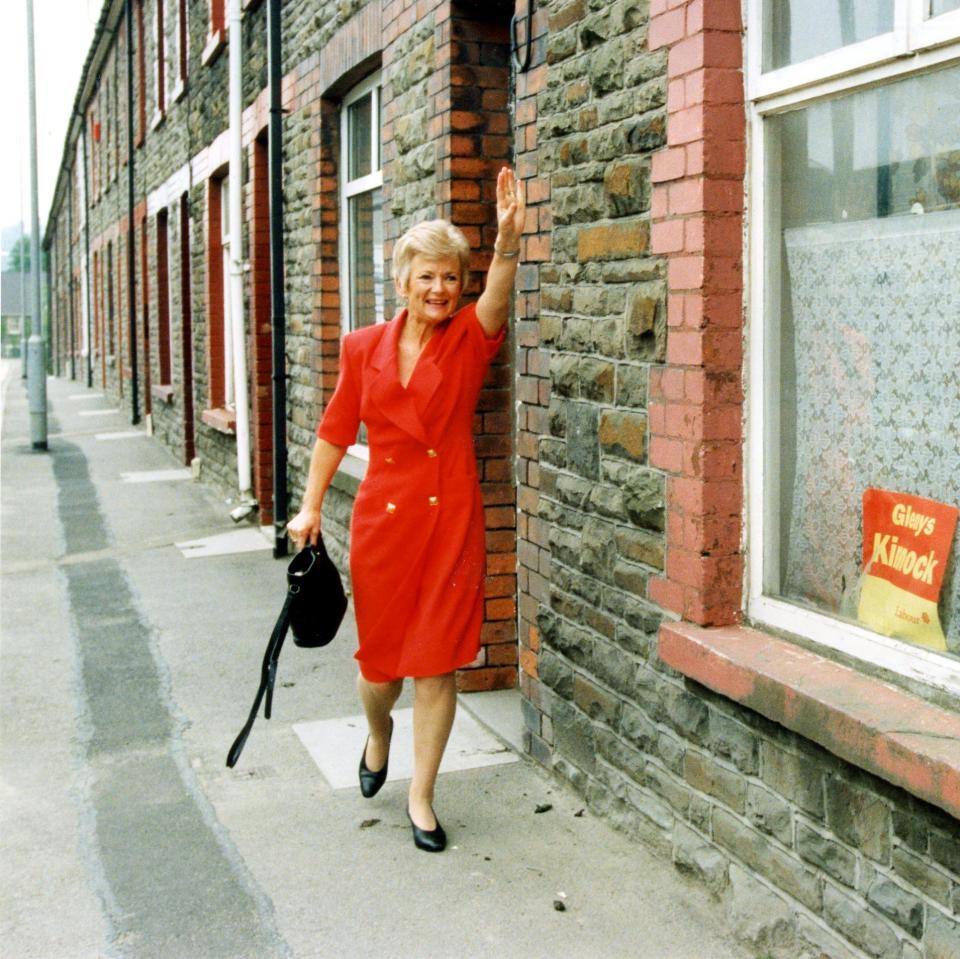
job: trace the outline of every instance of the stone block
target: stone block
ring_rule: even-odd
[[[582,357],[578,365],[578,373],[581,397],[598,403],[612,403],[615,392],[615,367],[613,363]],[[601,418],[601,442],[602,444],[603,422]]]
[[[757,956],[775,955],[795,955],[796,933],[796,923],[794,909],[781,897],[736,863],[731,862],[728,869],[728,888],[724,897],[725,910],[729,918],[731,930],[737,938],[748,945]]]
[[[759,768],[760,740],[756,733],[747,727],[713,708],[710,712],[707,743],[714,753],[733,762],[744,773],[755,775]]]
[[[609,460],[604,460],[603,467],[604,478],[619,487],[623,493],[623,502],[630,522],[644,529],[662,531],[664,523],[664,478],[662,473],[632,464]]]
[[[813,951],[811,959],[861,959],[861,955],[853,951],[841,938],[826,930],[817,922],[801,912],[797,917],[797,932],[799,941],[805,945],[809,945]],[[902,959],[907,959],[906,954]]]
[[[942,832],[936,829],[929,830],[929,853],[934,862],[939,863],[960,878],[960,828],[956,828],[956,823],[954,823],[955,828],[950,832]]]
[[[635,809],[655,826],[667,834],[671,832],[677,820],[670,806],[661,799],[646,789],[627,783],[627,799]]]
[[[638,782],[642,781],[644,776],[645,758],[643,754],[626,742],[612,730],[600,726],[596,728],[596,735],[599,755],[616,769],[621,771],[634,780]]]
[[[960,922],[947,916],[938,910],[929,909],[923,940],[924,952],[924,959],[960,959]]]
[[[621,700],[615,695],[582,675],[578,674],[574,676],[574,702],[590,719],[602,722],[611,727],[617,727],[619,723],[620,712],[622,705]]]
[[[796,827],[796,849],[801,858],[823,870],[828,875],[848,886],[853,886],[856,878],[856,857],[853,852],[831,838],[817,831],[800,820]]]
[[[741,775],[714,762],[708,756],[688,750],[684,758],[684,778],[695,789],[719,800],[731,809],[742,814],[745,810],[746,782]]]
[[[670,684],[666,686],[662,692],[667,722],[680,734],[699,746],[705,746],[709,721],[708,707],[701,697],[688,691],[682,687]],[[703,758],[712,769],[716,764],[711,760],[704,756]]]
[[[589,404],[572,402],[569,407],[566,442],[567,461],[571,468],[582,476],[592,479],[599,479],[600,453],[598,439],[598,426],[599,418],[597,408]]]
[[[866,899],[884,915],[891,919],[917,940],[922,935],[924,922],[924,904],[920,899],[889,879],[878,874],[866,890]]]
[[[618,520],[626,519],[626,515],[623,496],[622,492],[614,487],[603,484],[592,485],[589,495],[588,507],[602,517]]]
[[[574,355],[559,353],[553,353],[550,357],[551,392],[556,396],[578,398],[580,394],[579,367],[580,358]]]
[[[603,454],[643,462],[646,454],[647,417],[645,412],[638,412],[614,410],[603,410],[600,415],[598,437]],[[613,368],[611,364],[610,368],[611,380],[611,400],[613,387]]]
[[[614,90],[622,88],[624,72],[624,53],[622,44],[618,41],[614,41],[597,49],[593,55],[589,67],[589,76],[595,95],[601,96]]]
[[[568,759],[585,772],[592,775],[596,768],[596,743],[592,724],[586,717],[572,706],[562,701],[557,701],[554,705],[552,717],[554,725],[555,744],[560,755]]]
[[[899,940],[890,925],[868,908],[862,900],[839,890],[827,883],[824,888],[823,915],[827,922],[854,944],[871,956],[881,959],[897,959],[900,954]]]
[[[947,874],[941,871],[920,856],[910,850],[907,846],[895,845],[892,851],[892,866],[897,875],[929,897],[946,906],[950,906],[951,881]]]
[[[580,231],[577,242],[577,259],[581,262],[593,260],[614,260],[635,257],[644,253],[648,247],[649,237],[649,223],[641,220],[615,221],[615,222],[588,227]]]
[[[559,657],[541,646],[538,663],[538,668],[540,681],[563,699],[573,699],[573,669]]]
[[[621,527],[616,530],[615,541],[618,555],[633,562],[645,564],[656,569],[663,569],[664,563],[664,541],[661,535],[642,530]],[[620,496],[622,505],[622,493],[617,491]]]
[[[663,762],[667,768],[678,775],[684,775],[686,748],[684,742],[677,737],[667,732],[661,731],[657,739],[656,754]]]
[[[650,572],[642,567],[618,559],[614,566],[613,578],[616,585],[627,592],[640,597],[646,596]]]
[[[823,767],[813,760],[783,749],[772,741],[764,739],[760,744],[761,767],[760,772],[761,779],[774,790],[815,818],[822,820],[825,814],[824,781]]]
[[[673,841],[673,861],[678,870],[695,878],[702,882],[715,894],[721,893],[727,887],[729,860],[718,850],[697,833],[686,825],[679,823],[674,830]]]
[[[610,164],[604,177],[604,188],[608,209],[608,214],[612,216],[621,216],[643,212],[649,208],[650,200],[650,165],[648,159],[639,157],[627,157],[621,160],[616,160]]]
[[[760,831],[775,837],[788,846],[792,843],[793,826],[790,806],[776,794],[753,783],[749,783],[747,788],[746,815],[751,824]]]
[[[826,780],[827,823],[839,838],[881,864],[889,864],[890,854],[891,815],[889,806],[874,793],[853,784],[838,776],[829,776]]]
[[[821,903],[820,880],[816,873],[806,868],[798,859],[770,842],[764,835],[724,809],[716,808],[713,814],[713,836],[715,841],[779,888],[813,911],[819,911]]]

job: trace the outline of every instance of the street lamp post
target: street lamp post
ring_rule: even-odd
[[[31,247],[32,315],[30,336],[28,342],[27,372],[31,438],[32,447],[37,450],[47,450],[46,362],[41,320],[41,301],[38,190],[37,139],[33,6],[33,0],[26,0],[27,16],[29,131],[31,174],[31,202],[32,218]]]

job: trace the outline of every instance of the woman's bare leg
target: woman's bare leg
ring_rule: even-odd
[[[382,769],[388,758],[390,734],[390,713],[402,691],[403,680],[384,683],[377,683],[366,680],[362,675],[358,675],[357,688],[369,727],[369,738],[366,748],[365,760],[368,769],[375,772]]]
[[[436,828],[437,822],[432,810],[435,782],[454,719],[456,707],[456,695],[455,674],[449,674],[433,677],[419,677],[415,679],[414,722],[414,772],[409,791],[409,810],[412,820],[418,827],[429,831]]]

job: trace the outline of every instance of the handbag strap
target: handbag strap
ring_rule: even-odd
[[[278,660],[289,626],[289,610],[297,591],[292,587],[288,589],[286,598],[267,645],[262,663],[260,683],[246,723],[234,741],[228,753],[226,765],[231,768],[236,764],[259,712],[260,705],[266,695],[264,717],[269,720],[271,716],[273,692],[277,673]]]

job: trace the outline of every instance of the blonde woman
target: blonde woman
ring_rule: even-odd
[[[390,713],[408,676],[414,679],[414,773],[409,788],[407,812],[417,848],[437,853],[446,847],[446,835],[433,810],[435,781],[454,718],[456,702],[455,670],[473,661],[479,651],[484,599],[485,549],[484,516],[473,447],[472,420],[487,366],[503,343],[515,279],[526,206],[512,169],[500,170],[496,188],[498,233],[484,291],[476,303],[457,309],[468,275],[470,248],[461,231],[441,219],[415,225],[396,242],[393,259],[394,279],[405,307],[390,321],[348,333],[342,340],[339,381],[318,428],[302,509],[286,527],[294,544],[315,543],[320,536],[322,498],[361,421],[366,424],[370,455],[368,470],[355,499],[351,527],[350,570],[359,641],[357,686],[370,731],[358,766],[362,795],[373,797],[386,780],[393,723]]]

